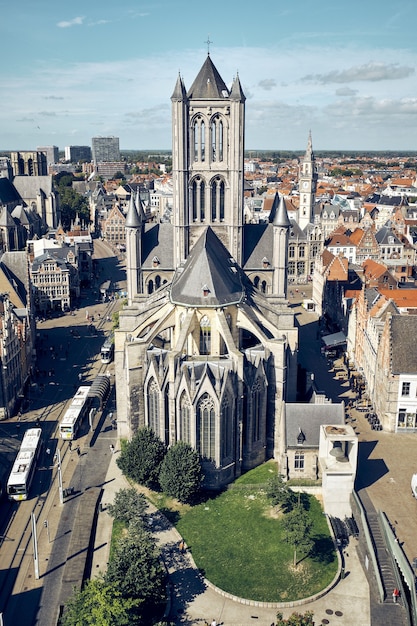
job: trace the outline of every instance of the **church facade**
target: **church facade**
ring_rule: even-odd
[[[146,223],[140,199],[132,197],[126,219],[126,259],[128,303],[120,313],[120,323],[115,335],[115,369],[119,436],[131,438],[140,427],[149,425],[168,446],[181,439],[193,446],[202,456],[206,487],[218,488],[267,459],[278,455],[283,401],[296,401],[298,335],[293,313],[287,300],[288,240],[291,226],[283,199],[276,195],[268,224],[245,224],[243,206],[245,115],[245,98],[238,76],[228,90],[209,54],[188,92],[182,78],[178,77],[172,97],[173,165],[174,206],[171,222]]]

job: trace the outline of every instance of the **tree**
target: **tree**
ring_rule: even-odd
[[[283,619],[283,614],[280,612],[277,613],[277,619],[276,626],[314,626],[314,622],[313,619],[314,613],[308,610],[304,615],[299,613],[294,613],[287,619]]]
[[[116,585],[124,598],[136,598],[141,600],[140,605],[135,608],[135,624],[151,624],[150,618],[157,616],[161,611],[166,602],[165,573],[160,562],[156,544],[151,534],[138,524],[130,525],[129,534],[120,540],[116,546],[105,576],[105,582]]]
[[[117,460],[117,464],[125,475],[140,484],[150,487],[159,487],[158,479],[161,463],[166,453],[166,446],[148,426],[140,429],[130,442],[125,447]]]
[[[138,610],[142,600],[130,598],[123,598],[116,584],[110,584],[105,582],[101,579],[94,579],[87,582],[81,591],[76,591],[66,604],[64,614],[61,622],[62,626],[124,626],[132,623],[132,611]]]
[[[297,564],[297,549],[302,550],[307,554],[308,554],[314,544],[311,537],[312,521],[308,513],[303,507],[299,505],[284,516],[283,521],[284,534],[287,541],[289,543],[294,547],[294,559],[293,564],[295,568]]]
[[[147,505],[144,495],[138,492],[133,488],[119,490],[115,496],[114,503],[108,505],[108,511],[111,516],[122,522],[127,526],[135,519],[139,519],[142,523],[145,517]]]
[[[168,449],[168,451],[161,465],[159,480],[162,490],[167,494],[176,498],[183,503],[191,502],[196,496],[200,490],[203,477],[200,458],[198,453],[187,443],[180,441]]]
[[[280,506],[284,512],[288,512],[293,509],[296,501],[296,496],[289,486],[285,483],[282,475],[277,473],[268,481],[266,492],[267,497],[271,500],[272,506]]]

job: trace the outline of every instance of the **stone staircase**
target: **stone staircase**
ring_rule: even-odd
[[[384,602],[375,601],[376,594],[372,594],[371,605],[371,609],[372,625],[379,626],[410,626],[410,622],[407,611],[401,599],[396,603],[393,602],[392,592],[398,585],[397,578],[395,572],[395,564],[391,555],[387,548],[386,543],[381,528],[378,515],[366,491],[362,490],[360,493],[360,498],[366,511],[366,515],[371,536],[374,544],[375,555],[378,564],[384,592]]]

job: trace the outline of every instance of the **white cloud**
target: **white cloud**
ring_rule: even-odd
[[[76,17],[71,20],[67,21],[61,21],[56,24],[60,28],[68,28],[77,25],[82,25],[84,20],[85,20],[85,17]]]
[[[398,64],[388,64],[371,62],[360,66],[355,66],[342,70],[335,70],[331,71],[326,74],[312,74],[304,76],[302,80],[315,82],[323,84],[336,83],[342,83],[362,81],[368,81],[372,82],[390,80],[397,80],[406,78],[415,73],[415,69],[412,67],[401,66]]]
[[[277,84],[275,79],[264,79],[260,81],[259,80],[258,86],[265,90],[269,91],[270,90]]]
[[[336,96],[346,97],[349,96],[353,96],[357,94],[358,92],[358,90],[352,89],[349,87],[344,87],[336,90],[335,95],[336,93]]]
[[[228,86],[238,70],[246,98],[246,145],[251,149],[305,149],[310,127],[316,149],[380,149],[391,148],[414,149],[417,144],[416,128],[417,84],[407,77],[413,66],[417,66],[417,55],[409,51],[381,50],[377,56],[385,61],[377,64],[368,60],[375,57],[375,50],[356,49],[294,48],[283,53],[279,48],[220,48],[210,56]],[[3,120],[2,145],[9,149],[27,145],[31,138],[23,133],[16,123],[17,119],[30,121],[42,114],[42,144],[53,136],[57,146],[65,146],[69,141],[86,145],[94,134],[110,134],[119,136],[122,148],[158,147],[169,148],[171,144],[171,98],[179,70],[188,89],[191,85],[206,57],[206,49],[175,50],[147,57],[143,56],[107,62],[81,62],[57,66],[54,61],[32,64],[25,75],[8,77],[8,88],[3,96]],[[381,78],[400,73],[404,74],[395,82],[396,92],[402,98],[390,98],[394,93]],[[345,77],[362,76],[360,92],[343,83],[341,74]],[[314,76],[318,66],[326,80],[302,81],[301,76]],[[379,80],[368,78],[378,65]],[[335,58],[339,68],[351,68],[338,70],[333,82]],[[40,138],[34,138],[32,147],[37,146]],[[45,113],[45,99],[51,111]],[[367,73],[369,84],[363,79]],[[386,145],[380,144],[382,136]]]

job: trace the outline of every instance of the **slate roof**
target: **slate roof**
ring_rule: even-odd
[[[229,97],[229,91],[227,87],[213,63],[209,54],[208,55],[203,65],[193,83],[187,94],[188,98],[197,99],[223,99]]]
[[[241,269],[231,257],[229,252],[221,242],[209,226],[200,237],[192,249],[183,267],[178,268],[173,279],[171,291],[171,302],[185,306],[206,307],[213,307],[224,306],[241,302],[245,298],[244,275]]]
[[[152,258],[157,255],[160,269],[173,269],[174,265],[173,254],[173,228],[172,224],[168,222],[162,223],[147,223],[145,226],[145,232],[142,241],[142,268],[149,269],[153,267]]]
[[[28,300],[28,287],[29,283],[28,270],[28,263],[26,251],[15,251],[11,252],[6,252],[1,256],[0,263],[0,267],[3,277],[8,280],[9,284],[12,284],[18,298],[18,300],[14,298],[13,293],[10,293],[10,299],[16,307],[21,308],[27,306]],[[8,291],[7,286],[2,283],[0,287],[1,291]]]
[[[395,374],[416,374],[417,370],[417,352],[414,348],[414,341],[417,334],[417,316],[413,315],[393,315],[391,319],[391,335],[390,339],[391,347],[391,371]]]
[[[53,192],[53,177],[49,175],[47,176],[15,176],[13,183],[18,192],[22,198],[27,199],[36,198],[40,190],[47,196]]]
[[[21,198],[19,194],[14,186],[7,177],[0,177],[0,203],[5,204],[20,202]]]
[[[32,265],[32,271],[37,272],[42,265],[46,261],[52,259],[56,262],[58,267],[59,267],[63,270],[68,270],[69,266],[67,263],[66,259],[62,258],[62,253],[60,253],[60,249],[55,250],[49,250],[43,254],[39,256],[34,258]]]
[[[289,403],[285,405],[285,422],[286,448],[318,448],[319,444],[320,425],[345,425],[345,414],[344,403],[330,403],[320,404],[298,403]],[[305,439],[302,445],[298,444],[297,438],[300,433],[300,429],[304,435]]]
[[[141,213],[139,209],[136,204],[135,200],[132,193],[130,198],[128,211],[126,216],[125,227],[132,228],[140,228],[142,223],[142,219]]]
[[[391,227],[383,226],[376,232],[375,237],[378,243],[386,245],[386,244],[393,245],[401,245],[402,242],[398,239]],[[393,238],[392,242],[389,241],[389,237]]]
[[[243,259],[242,264],[245,270],[262,268],[263,266],[262,260],[265,256],[265,251],[270,251],[271,257],[270,261],[272,261],[273,239],[273,224],[259,223],[261,224],[247,224],[243,229]]]

